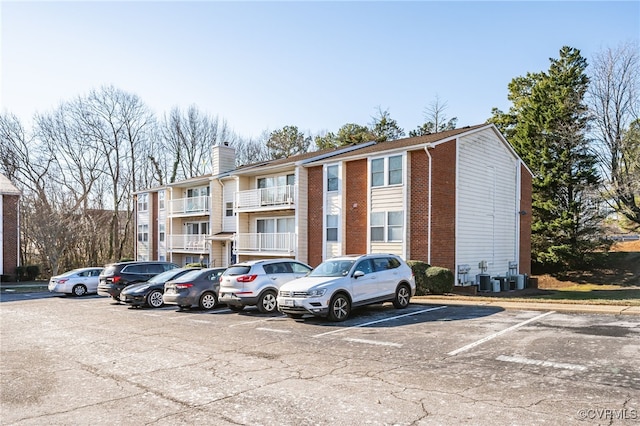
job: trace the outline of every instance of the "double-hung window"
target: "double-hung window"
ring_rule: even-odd
[[[327,166],[327,191],[337,191],[339,188],[338,165]]]
[[[388,212],[371,212],[370,227],[371,242],[398,242],[403,241],[403,211],[390,211]]]
[[[148,194],[144,193],[146,194],[140,194],[139,193],[137,202],[138,204],[138,210],[139,212],[148,211]]]
[[[326,241],[334,242],[338,241],[338,215],[326,215]]]
[[[403,159],[402,155],[397,155],[384,158],[379,158],[371,160],[371,186],[376,187],[388,185],[399,185],[403,183]]]
[[[148,242],[149,234],[149,230],[148,232],[149,227],[148,224],[140,224],[142,225],[138,225],[138,241],[141,242]]]

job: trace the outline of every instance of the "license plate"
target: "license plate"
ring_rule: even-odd
[[[283,306],[294,307],[295,305],[295,300],[291,299],[285,299],[283,305]]]

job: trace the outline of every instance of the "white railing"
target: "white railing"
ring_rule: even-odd
[[[199,197],[182,198],[169,201],[170,214],[205,214],[210,212],[210,205],[209,201],[210,197],[206,196],[197,196]]]
[[[234,236],[234,247],[237,252],[254,252],[258,253],[263,252],[289,254],[295,253],[297,235],[294,233],[241,233]]]
[[[168,246],[169,250],[177,250],[186,251],[201,252],[205,251],[206,247],[206,243],[205,239],[206,235],[202,234],[175,234],[168,237]]]
[[[237,211],[259,209],[267,207],[271,208],[276,207],[293,208],[295,203],[296,185],[288,185],[282,186],[241,191],[235,193],[235,207]]]

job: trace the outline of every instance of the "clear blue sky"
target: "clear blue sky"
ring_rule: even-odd
[[[313,135],[325,130],[335,132],[345,123],[369,124],[379,108],[386,110],[408,132],[424,122],[424,110],[438,97],[447,104],[446,118],[458,117],[460,126],[483,123],[490,115],[492,107],[508,110],[507,86],[513,78],[531,72],[548,71],[550,57],[557,58],[562,45],[578,48],[589,62],[593,54],[605,48],[640,39],[640,1],[634,1],[440,2],[228,2],[206,1],[187,2],[111,1],[32,2],[3,0],[1,4],[1,78],[0,111],[13,113],[26,121],[37,112],[48,112],[59,104],[107,84],[138,95],[159,117],[175,106],[186,108],[193,103],[207,113],[225,120],[240,136],[253,137],[291,124]]]

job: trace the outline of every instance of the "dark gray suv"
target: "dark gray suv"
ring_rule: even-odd
[[[137,283],[144,282],[161,273],[179,267],[177,264],[159,261],[130,261],[128,262],[119,262],[106,265],[103,271],[99,276],[98,295],[109,296],[115,300],[119,300],[120,293],[126,286]]]

